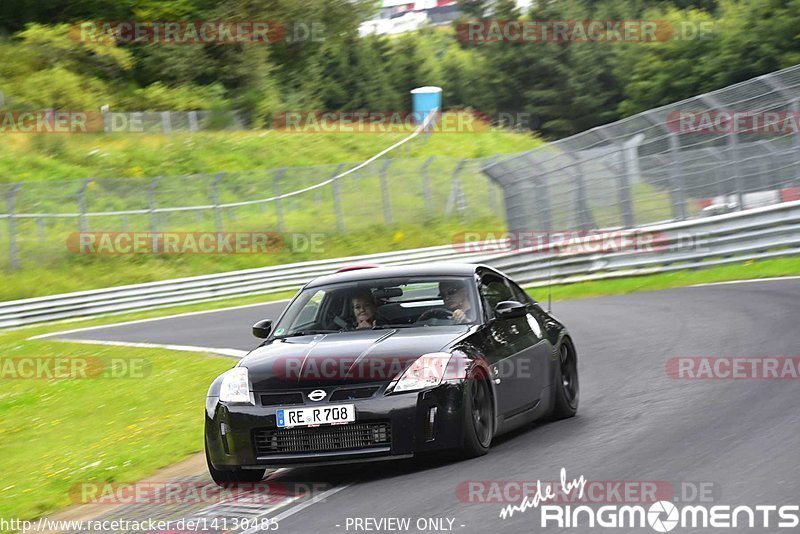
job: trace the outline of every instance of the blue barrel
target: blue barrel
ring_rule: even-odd
[[[422,124],[426,119],[430,112],[434,110],[441,112],[442,100],[442,88],[433,86],[427,86],[414,89],[411,91],[412,97],[413,116],[417,124]]]

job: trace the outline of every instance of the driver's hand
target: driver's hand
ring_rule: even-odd
[[[359,329],[364,329],[371,328],[375,325],[375,321],[369,322],[370,321],[365,321],[362,320],[357,324],[356,328]]]
[[[453,311],[452,316],[453,321],[457,324],[461,324],[469,321],[468,320],[466,316],[466,315],[463,310],[459,309],[457,309]]]

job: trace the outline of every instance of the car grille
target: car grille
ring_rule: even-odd
[[[333,392],[330,399],[331,402],[347,400],[356,400],[370,398],[378,391],[379,386],[375,386],[371,387],[365,387],[355,388],[339,389]]]
[[[266,394],[260,394],[261,404],[264,406],[289,405],[298,404],[303,404],[303,398],[301,392],[292,392],[288,393]]]
[[[254,431],[255,450],[257,455],[280,453],[330,451],[367,448],[372,446],[385,445],[391,443],[391,427],[389,423],[355,423],[322,427],[270,429],[262,429]]]

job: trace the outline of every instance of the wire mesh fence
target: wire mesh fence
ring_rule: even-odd
[[[509,231],[591,230],[600,228],[631,227],[660,221],[675,220],[741,210],[800,198],[800,66],[796,66],[667,106],[655,109],[542,146],[522,154],[503,158],[486,167],[485,172],[503,187],[507,207],[506,217]]]
[[[416,225],[432,220],[477,221],[503,226],[500,213],[505,212],[507,230],[541,232],[629,228],[655,222],[680,220],[800,199],[800,65],[681,102],[655,109],[517,155],[472,159],[446,157],[378,159],[340,178],[332,179],[357,165],[347,164],[145,178],[97,179],[0,184],[0,225],[0,260],[12,269],[48,264],[70,254],[68,242],[76,232],[321,232],[332,234],[367,231],[371,228]],[[191,123],[207,119],[186,117]]]
[[[438,220],[465,222],[490,219],[500,221],[503,208],[501,190],[480,170],[493,159],[466,159],[431,157],[426,159],[381,159],[321,187],[298,194],[291,194],[335,177],[356,165],[344,164],[150,178],[96,179],[0,184],[0,199],[4,200],[0,221],[5,227],[0,234],[0,258],[11,268],[51,264],[74,252],[69,245],[79,232],[142,232],[146,233],[191,232],[231,233],[236,232],[317,233],[331,235],[362,231],[379,226],[400,227]]]

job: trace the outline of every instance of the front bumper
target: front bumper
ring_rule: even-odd
[[[263,468],[269,466],[282,466],[360,462],[407,457],[417,453],[458,447],[463,441],[463,381],[449,381],[426,391],[385,395],[385,385],[369,399],[332,402],[310,402],[306,396],[313,389],[325,389],[328,395],[337,388],[299,388],[290,391],[303,393],[304,405],[276,406],[260,406],[259,396],[262,392],[255,393],[256,405],[227,405],[214,396],[207,397],[206,406],[205,431],[206,448],[213,467],[221,470],[239,468]],[[389,442],[358,448],[339,448],[332,450],[314,450],[298,452],[256,452],[256,432],[276,429],[276,411],[281,408],[314,407],[333,406],[346,403],[356,405],[356,424],[373,423],[388,423],[390,430]],[[433,424],[428,423],[432,408],[436,408]]]

